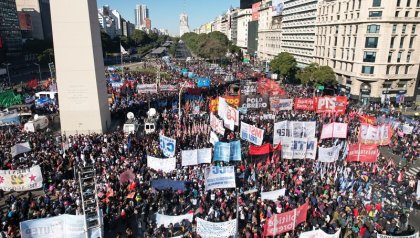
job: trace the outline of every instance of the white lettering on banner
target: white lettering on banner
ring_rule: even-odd
[[[403,124],[402,126],[402,130],[404,134],[412,134],[412,132],[414,128],[415,127],[413,127],[408,124]]]
[[[338,238],[340,237],[341,229],[339,229],[336,233],[332,234],[328,234],[324,232],[325,231],[318,229],[320,230],[315,230],[301,233],[299,237],[300,238]]]
[[[339,123],[333,122],[335,123],[331,123],[323,125],[321,136],[321,139],[332,138],[347,138],[347,131],[348,127],[347,123]]]
[[[176,216],[163,215],[163,214],[156,213],[156,224],[158,228],[162,225],[167,228],[170,224],[174,225],[178,223],[179,225],[182,221],[186,220],[190,221],[190,224],[193,220],[193,214],[188,214]]]
[[[210,143],[214,146],[216,142],[220,141],[219,140],[217,134],[212,131],[210,131],[210,140],[209,138]]]
[[[225,121],[228,120],[226,121],[231,121],[231,119],[234,123],[234,125],[239,126],[239,111],[234,108],[230,106],[227,106],[226,114]]]
[[[210,116],[210,125],[212,129],[213,130],[217,133],[223,135],[224,135],[225,131],[223,123],[223,120],[219,120],[215,115],[211,113]]]
[[[35,166],[27,169],[15,170],[0,170],[0,189],[7,191],[25,191],[37,189],[42,187],[43,180],[40,165]]]
[[[286,138],[290,137],[297,138],[315,138],[316,124],[316,122],[311,122],[289,121],[281,121],[275,123],[274,126],[273,144],[276,145],[280,143],[283,145],[283,139]]]
[[[157,84],[139,84],[138,83],[137,88],[138,93],[157,93]]]
[[[262,129],[260,129],[252,125],[246,124],[248,123],[241,122],[240,134],[241,138],[242,139],[250,142],[261,147],[264,135],[264,130]]]
[[[264,200],[270,200],[275,201],[280,197],[285,196],[285,193],[286,189],[284,188],[276,190],[267,192],[261,192],[261,199]]]
[[[226,117],[228,105],[226,102],[225,98],[221,97],[219,97],[218,100],[218,114],[220,118],[225,119]]]
[[[338,160],[340,148],[340,146],[334,146],[332,147],[327,148],[319,147],[318,150],[318,161],[323,162],[330,163],[335,161]]]
[[[206,190],[210,190],[218,188],[234,188],[236,187],[235,176],[234,166],[218,167],[220,166],[212,166],[207,168],[206,167],[205,176],[205,180]]]
[[[151,156],[147,156],[147,165],[148,167],[157,171],[161,170],[162,171],[166,173],[168,173],[176,169],[176,159],[175,157],[164,159],[158,158]]]
[[[205,163],[211,163],[212,155],[212,149],[210,148],[202,148],[204,149],[189,150],[185,150],[181,151],[182,162],[182,166],[188,166],[200,164]]]
[[[51,238],[64,237],[59,235],[65,234],[65,237],[80,238],[86,238],[86,235],[84,231],[85,217],[84,215],[71,215],[66,214],[58,216],[31,220],[21,222],[20,224],[21,238]],[[101,237],[101,233],[100,228],[94,228],[90,234],[89,238],[94,238]]]
[[[368,124],[364,124],[363,122],[360,127],[360,139],[361,143],[368,144],[377,144],[381,145],[385,144],[389,144],[390,138],[390,126],[385,124],[379,126],[375,126]]]
[[[419,238],[419,232],[416,233],[412,235],[406,236],[395,236],[385,235],[377,234],[377,238]]]
[[[173,157],[175,156],[176,144],[176,140],[165,136],[161,134],[160,134],[159,140],[160,138],[160,147],[163,153],[166,157]]]
[[[236,232],[237,228],[237,223],[236,219],[225,222],[220,222],[216,223],[212,222],[209,222],[197,217],[196,219],[197,223],[197,234],[202,238],[210,238],[229,237],[234,236]]]
[[[285,137],[282,144],[282,158],[287,159],[304,159],[306,158],[311,159],[316,159],[317,142],[316,138],[299,138]]]

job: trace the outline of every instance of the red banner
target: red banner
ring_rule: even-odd
[[[314,111],[314,99],[312,98],[295,98],[294,105],[294,110],[301,110]]]
[[[379,155],[378,145],[374,144],[370,145],[362,144],[351,144],[349,147],[349,151],[348,156],[346,160],[350,162],[354,161],[359,162],[376,162]]]
[[[373,125],[377,123],[376,118],[374,116],[360,115],[359,114],[359,118],[361,123],[365,123]]]
[[[272,236],[284,233],[289,231],[294,230],[295,227],[301,223],[306,221],[307,213],[308,209],[308,205],[307,203],[291,211],[279,214],[274,215],[267,220],[264,226],[264,237],[268,236]]]
[[[236,108],[239,106],[240,102],[240,96],[223,96],[223,97],[229,105],[230,105]],[[216,99],[211,99],[210,102],[209,109],[210,107],[210,112],[217,112],[218,110],[218,98],[214,98]]]
[[[257,83],[257,92],[261,95],[281,96],[287,95],[286,94],[286,93],[282,87],[276,82],[273,80],[265,78],[261,78]]]
[[[249,147],[249,154],[252,155],[262,155],[269,154],[272,149],[272,148],[271,144],[265,144],[261,146],[257,146],[251,145]]]
[[[346,96],[337,96],[333,97],[315,97],[314,103],[315,105],[315,109],[317,113],[340,113],[340,114],[345,112],[348,102],[348,100]]]

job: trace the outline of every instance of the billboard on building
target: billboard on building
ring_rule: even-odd
[[[282,15],[284,8],[284,0],[272,0],[272,16],[278,16]]]
[[[256,2],[258,3],[254,3],[252,6],[252,21],[257,21],[259,18],[259,9],[261,5],[261,2]]]
[[[23,12],[19,12],[18,14],[20,30],[25,30],[29,31],[32,30],[31,14]]]

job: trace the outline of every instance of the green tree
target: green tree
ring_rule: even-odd
[[[282,52],[277,56],[270,62],[270,66],[273,72],[276,73],[280,74],[280,75],[283,80],[286,76],[290,77],[293,77],[297,69],[297,64],[296,60],[293,55],[287,52]]]
[[[136,29],[133,33],[132,37],[131,37],[134,42],[135,46],[144,45],[148,44],[150,41],[150,39],[146,32]]]
[[[337,83],[335,74],[333,70],[330,66],[320,66],[316,72],[315,72],[314,76],[317,83],[323,85],[334,85]]]
[[[50,62],[54,62],[54,52],[53,48],[49,48],[51,49],[47,49],[40,54],[39,54],[37,58],[39,63],[44,66],[48,64]]]
[[[297,76],[301,83],[305,85],[311,84],[315,82],[315,72],[318,70],[319,66],[317,63],[312,63],[300,71],[298,71]]]

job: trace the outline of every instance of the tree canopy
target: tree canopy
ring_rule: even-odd
[[[228,52],[235,53],[239,53],[240,49],[232,44],[228,39],[226,35],[218,31],[216,31],[206,34],[197,34],[192,32],[184,34],[181,38],[192,52],[197,55],[203,58],[213,59],[217,59],[224,58]]]
[[[283,52],[278,55],[270,62],[270,66],[271,68],[274,73],[278,73],[283,78],[287,77],[285,76],[293,77],[297,69],[297,64],[296,60],[293,55],[287,52]]]
[[[311,64],[303,69],[297,73],[297,77],[300,81],[301,83],[306,85],[310,84],[315,85],[313,84],[324,85],[334,85],[337,83],[334,71],[333,70],[330,66],[320,66],[316,63],[311,63]]]

